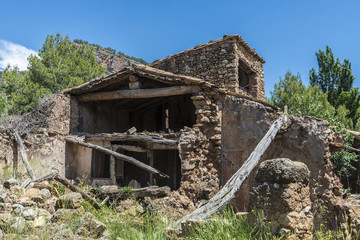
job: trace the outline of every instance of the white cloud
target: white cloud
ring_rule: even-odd
[[[34,54],[37,55],[37,53],[33,50],[29,49],[25,47],[24,46],[0,39],[0,69],[5,69],[9,63],[12,66],[17,66],[21,70],[26,70],[28,63],[27,59],[30,54]]]

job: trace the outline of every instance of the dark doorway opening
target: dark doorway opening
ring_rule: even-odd
[[[91,177],[94,178],[110,178],[110,156],[107,154],[94,150],[92,152],[91,172]]]
[[[135,180],[139,183],[141,187],[146,187],[151,185],[162,186],[169,186],[173,190],[178,189],[180,184],[181,178],[181,162],[177,150],[151,150],[147,153],[131,152],[125,151],[124,155],[125,154],[134,158],[146,164],[151,165],[155,168],[167,174],[170,178],[162,178],[156,175],[152,175],[148,172],[144,170],[137,167],[131,163],[123,162],[123,182],[125,186],[129,184],[131,180]]]

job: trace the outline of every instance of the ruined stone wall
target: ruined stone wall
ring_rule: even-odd
[[[330,143],[336,138],[335,133],[327,129],[328,122],[312,118],[291,116],[289,124],[286,130],[279,132],[277,136],[264,155],[261,160],[277,158],[286,158],[305,163],[308,167],[310,171],[310,180],[309,184],[311,191],[311,200],[313,204],[313,212],[319,211],[322,205],[326,210],[329,226],[336,226],[336,217],[342,214],[343,208],[343,200],[341,196],[342,188],[339,179],[332,171],[333,166],[330,160]],[[261,104],[250,101],[227,96],[224,100],[224,107],[222,119],[222,142],[221,163],[222,167],[221,180],[222,184],[230,178],[235,171],[241,167],[258,143],[265,134],[273,121],[278,116],[267,108]],[[255,176],[256,170],[254,170],[248,179],[245,181],[237,195],[236,200],[239,209],[245,209],[248,205],[249,195],[251,187],[255,185]]]
[[[13,137],[10,129],[17,129],[25,147],[29,161],[33,168],[36,176],[42,176],[53,172],[58,173],[63,176],[65,175],[65,142],[64,137],[69,133],[70,115],[69,98],[62,94],[58,94],[49,99],[32,112],[24,115],[18,119],[9,119],[3,122],[1,126],[0,143],[2,146],[2,150],[0,153],[0,165],[4,166],[4,164],[12,167],[13,159]],[[19,154],[18,164],[20,173],[26,173]]]
[[[203,79],[217,85],[218,87],[225,88],[231,91],[253,96],[264,101],[265,97],[263,69],[262,63],[242,47],[235,38],[230,38],[223,41],[217,41],[207,44],[200,45],[194,48],[168,57],[162,60],[154,62],[151,66],[152,67],[178,74],[186,75]],[[244,62],[241,66],[247,68],[254,73],[250,76],[250,91],[249,93],[239,88],[239,82],[238,69],[240,66],[240,60]]]
[[[191,128],[186,127],[181,131],[178,148],[181,161],[182,177],[179,190],[173,193],[179,201],[183,204],[182,208],[186,210],[192,210],[201,203],[211,198],[219,189],[219,163],[221,147],[221,104],[217,95],[209,91],[206,92],[200,91],[197,94],[191,97],[196,108],[196,115],[197,117],[196,124]]]
[[[265,90],[264,79],[263,64],[257,60],[250,54],[237,42],[235,45],[235,61],[232,62],[237,65],[233,67],[238,70],[241,61],[243,61],[255,72],[250,75],[250,94],[256,98],[261,100],[265,100]],[[231,91],[238,92],[239,87],[237,79],[239,78],[238,71],[236,71],[235,80],[234,82],[234,78],[229,78],[230,82],[229,83],[229,88]]]

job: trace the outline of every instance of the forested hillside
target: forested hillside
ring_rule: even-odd
[[[96,44],[91,44],[86,41],[77,39],[72,42],[68,36],[63,37],[59,33],[55,35],[48,35],[42,47],[38,52],[38,56],[31,55],[28,59],[29,64],[27,71],[21,71],[15,66],[8,66],[4,71],[0,72],[0,115],[2,116],[22,114],[32,109],[38,104],[39,100],[50,94],[56,93],[66,88],[70,88],[81,84],[97,77],[113,73],[125,67],[135,63],[148,64],[144,59],[132,57],[108,47],[104,48]]]

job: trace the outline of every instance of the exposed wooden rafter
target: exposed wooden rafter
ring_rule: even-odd
[[[78,100],[83,102],[98,101],[110,100],[121,99],[130,99],[149,98],[162,97],[180,95],[189,94],[200,89],[196,86],[172,86],[174,87],[169,87],[149,89],[144,89],[122,90],[113,91],[94,93],[90,93],[81,95],[77,97]]]

